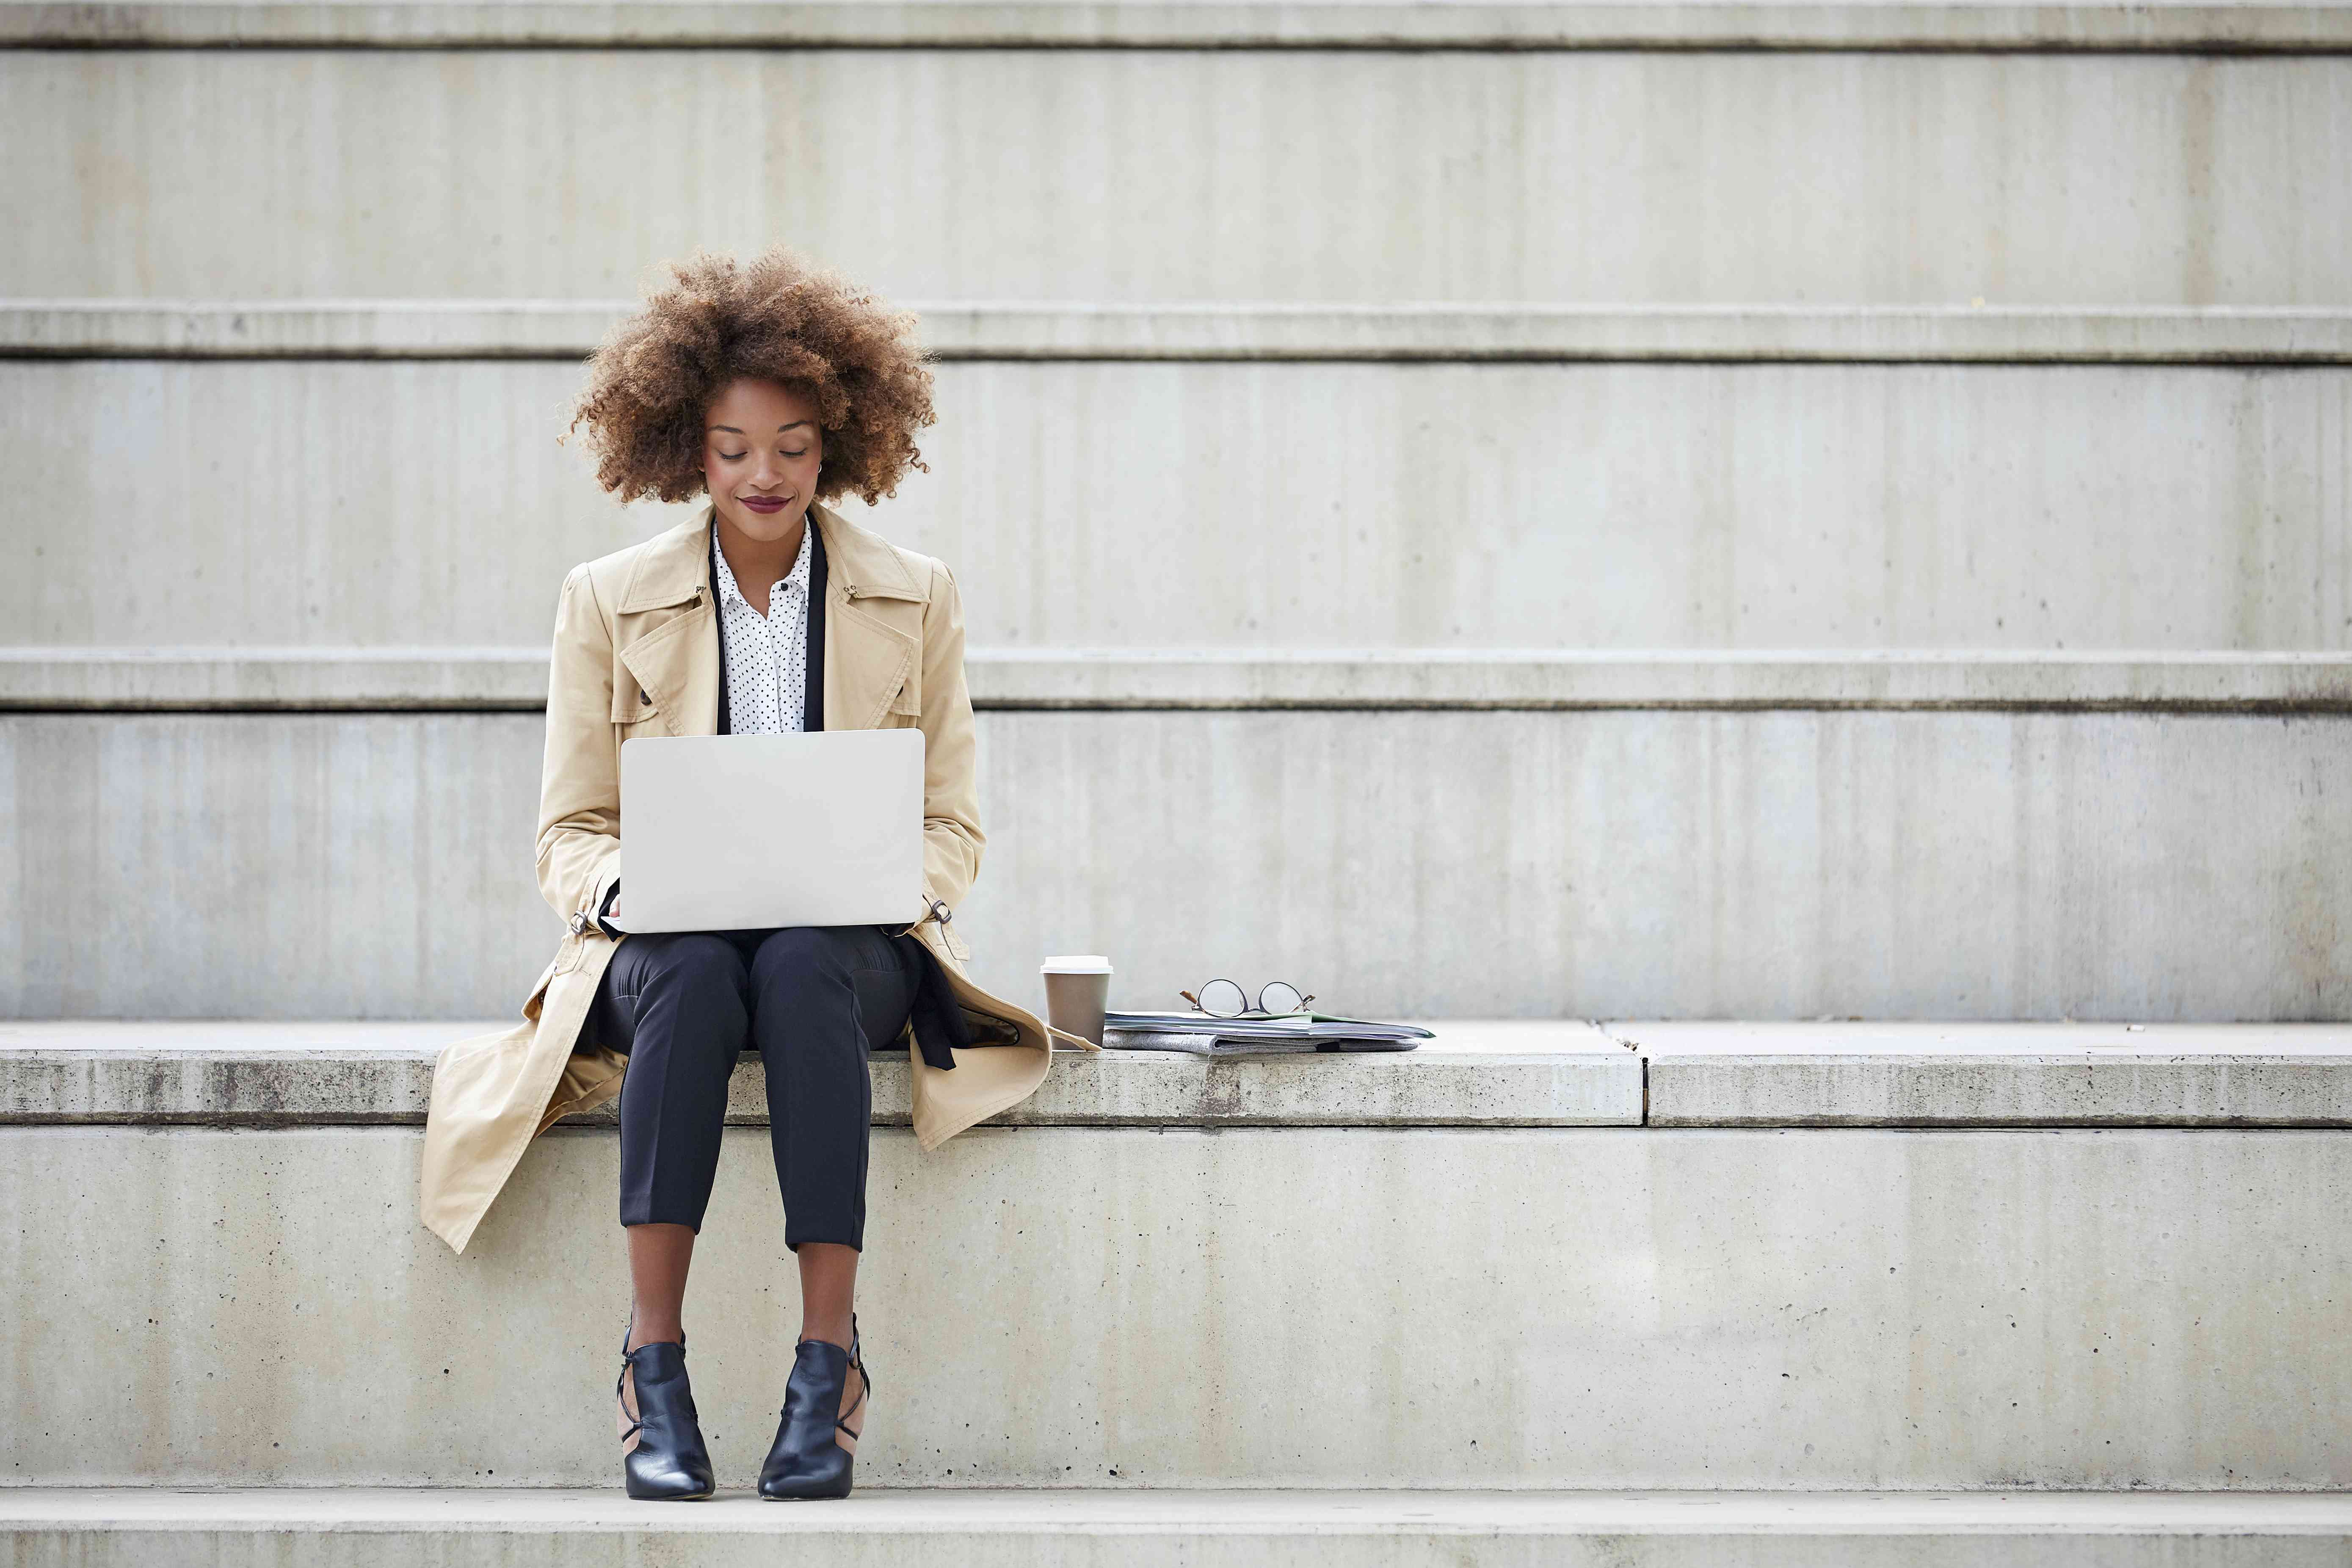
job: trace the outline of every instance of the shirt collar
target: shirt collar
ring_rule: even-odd
[[[722,605],[734,602],[749,605],[718,542],[718,522],[714,517],[711,527],[711,552],[713,562],[713,577],[718,595]],[[811,535],[816,527],[814,517],[809,515],[804,523],[803,538],[794,563],[781,583],[807,593],[812,572]]]

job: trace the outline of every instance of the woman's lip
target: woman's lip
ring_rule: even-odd
[[[781,498],[754,497],[751,498],[740,498],[740,503],[748,510],[763,513],[772,513],[782,510],[787,503]]]

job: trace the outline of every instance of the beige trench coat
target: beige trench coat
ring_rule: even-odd
[[[424,1149],[420,1202],[425,1225],[461,1252],[533,1138],[564,1116],[594,1107],[618,1093],[627,1058],[580,1035],[615,942],[592,918],[619,874],[619,748],[632,737],[715,733],[719,663],[706,509],[699,520],[573,570],[562,587],[553,641],[537,858],[541,892],[570,930],[524,1004],[519,1027],[452,1044],[436,1063]],[[1035,1016],[981,991],[962,973],[967,951],[950,921],[974,878],[984,841],[977,818],[973,722],[963,668],[963,633],[958,588],[944,565],[889,543],[820,506],[811,508],[828,559],[822,704],[827,729],[920,728],[926,738],[924,888],[909,891],[908,921],[942,968],[979,1044],[955,1052],[953,1070],[934,1069],[912,1050],[913,1129],[924,1151],[1028,1096],[1046,1076],[1054,1034]]]

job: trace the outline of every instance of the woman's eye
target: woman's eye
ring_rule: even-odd
[[[807,454],[807,448],[803,448],[796,450],[784,450],[780,454],[790,459],[799,459]]]
[[[734,461],[740,460],[749,454],[746,452],[728,453],[722,451],[717,455],[724,461]]]

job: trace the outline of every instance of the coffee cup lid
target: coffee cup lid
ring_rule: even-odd
[[[1113,973],[1113,966],[1107,957],[1100,955],[1063,955],[1045,958],[1040,968],[1040,973],[1107,974]]]

